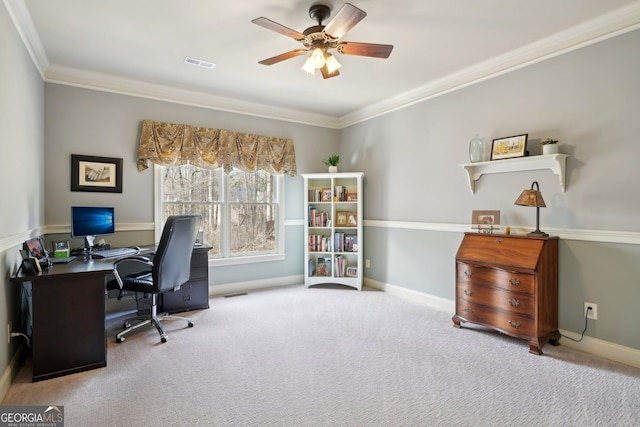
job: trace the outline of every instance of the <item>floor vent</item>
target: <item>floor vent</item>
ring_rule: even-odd
[[[224,295],[225,298],[229,298],[234,297],[248,295],[246,292],[240,292],[242,293],[238,293],[232,294]]]

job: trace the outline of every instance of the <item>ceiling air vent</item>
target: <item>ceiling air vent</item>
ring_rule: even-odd
[[[209,69],[213,69],[214,68],[216,64],[206,61],[186,56],[184,62],[188,64],[205,68]]]

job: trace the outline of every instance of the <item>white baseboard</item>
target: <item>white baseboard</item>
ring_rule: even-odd
[[[575,342],[565,338],[569,336],[575,339],[579,339],[579,335],[569,331],[560,330],[560,333],[566,337],[561,340],[561,345],[603,358],[631,366],[640,368],[640,350],[605,341],[587,336],[585,336],[581,342]],[[425,306],[451,313],[455,313],[455,305],[454,301],[431,295],[417,291],[365,278],[364,281],[365,286],[380,290]]]
[[[25,344],[23,343],[16,352],[13,356],[8,365],[0,377],[0,401],[3,400],[11,385],[19,369],[19,365],[22,359],[22,355],[25,349]]]
[[[304,276],[302,275],[281,277],[270,279],[264,279],[252,281],[239,282],[217,285],[209,285],[209,295],[212,297],[220,296],[255,290],[292,285],[303,284],[304,282]]]

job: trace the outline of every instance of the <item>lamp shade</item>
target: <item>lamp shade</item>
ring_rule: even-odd
[[[536,180],[532,184],[531,189],[524,190],[515,202],[515,205],[535,207],[546,207],[545,203]],[[535,185],[537,189],[533,189]]]
[[[539,227],[539,209],[546,206],[538,185],[537,181],[534,181],[531,186],[532,189],[524,190],[515,202],[514,205],[536,207],[536,230],[528,234],[531,236],[542,236],[540,237],[548,236],[548,234],[541,231]]]

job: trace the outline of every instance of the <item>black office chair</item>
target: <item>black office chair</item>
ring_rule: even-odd
[[[201,216],[196,214],[170,216],[165,223],[159,244],[153,257],[137,256],[123,258],[114,262],[114,275],[120,290],[125,291],[139,292],[151,295],[151,312],[149,316],[139,316],[125,321],[124,329],[116,335],[116,342],[120,343],[125,340],[124,335],[144,325],[152,323],[160,334],[162,343],[167,341],[167,336],[161,325],[160,320],[167,319],[181,320],[186,321],[189,327],[193,327],[193,322],[187,318],[178,316],[157,315],[157,305],[159,293],[178,290],[190,277],[192,251],[195,243],[201,220]],[[140,322],[132,324],[133,319]],[[129,273],[137,270],[137,273]]]

